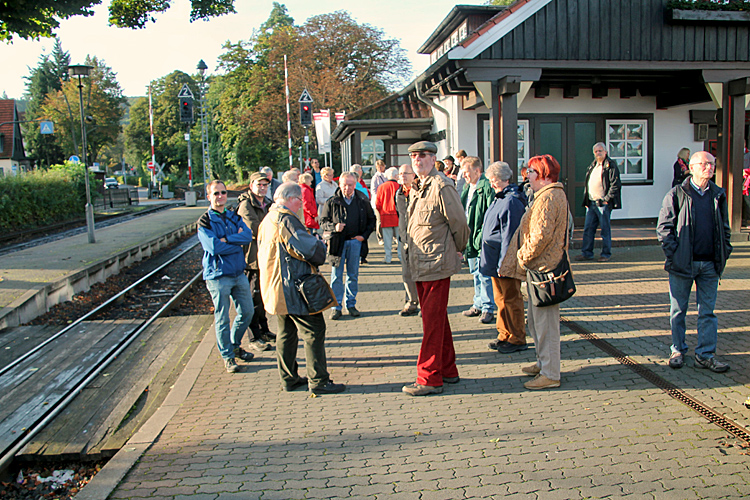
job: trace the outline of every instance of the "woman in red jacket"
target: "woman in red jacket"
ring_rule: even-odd
[[[312,187],[313,178],[311,174],[306,172],[300,175],[299,180],[299,184],[302,189],[302,205],[304,216],[304,224],[313,234],[315,229],[319,229],[319,225],[317,220],[318,214],[317,203],[315,197],[315,193]]]

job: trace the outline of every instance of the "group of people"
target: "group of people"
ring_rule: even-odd
[[[411,163],[376,172],[383,175],[371,196],[359,188],[361,176],[345,171],[334,184],[332,169],[288,177],[274,189],[272,176],[263,171],[252,175],[248,192],[241,194],[237,211],[226,210],[227,190],[221,181],[212,181],[206,189],[210,208],[199,220],[198,233],[203,249],[204,278],[214,304],[217,346],[228,372],[238,372],[237,359],[248,362],[254,357],[240,346],[248,326],[252,334],[251,347],[263,351],[275,340],[281,388],[289,392],[305,386],[316,395],[342,392],[346,387],[329,379],[324,345],[326,326],[322,311],[311,311],[298,288],[297,279],[313,273],[328,259],[332,266],[331,287],[334,298],[330,319],[340,319],[344,307],[350,316],[360,316],[356,303],[362,246],[379,224],[386,249],[396,235],[406,296],[401,315],[421,314],[423,331],[415,382],[401,389],[412,397],[441,393],[444,385],[460,381],[447,309],[451,276],[460,271],[464,257],[474,278],[474,304],[464,315],[477,316],[485,323],[496,307],[497,337],[488,346],[504,355],[526,349],[526,323],[535,345],[536,363],[522,368],[523,373],[534,378],[523,385],[530,390],[560,387],[560,304],[540,308],[528,300],[525,320],[521,286],[530,270],[551,272],[567,254],[573,222],[560,175],[560,163],[550,155],[533,156],[525,167],[527,190],[513,182],[513,171],[507,163],[496,162],[483,169],[480,159],[463,155],[457,171],[465,180],[460,193],[452,176],[456,164],[448,161],[442,172],[437,169],[437,146],[424,140],[408,147]],[[722,373],[730,367],[716,359],[717,321],[713,313],[719,279],[731,249],[725,192],[711,181],[716,160],[707,152],[698,152],[689,159],[690,175],[666,194],[660,214],[657,232],[665,254],[670,287],[672,342],[669,367],[682,368],[687,351],[685,319],[691,286],[696,282],[699,313],[695,366]],[[606,146],[598,142],[593,149],[595,159],[587,171],[584,204],[587,208],[586,225],[599,225],[607,238],[611,210],[621,207],[619,170],[606,153]],[[296,360],[298,337],[304,340],[308,376],[300,376]],[[582,260],[592,260],[593,243],[595,228],[587,232],[585,227]],[[314,197],[317,227],[312,228],[303,207],[310,202],[313,182],[317,184]],[[269,331],[266,313],[278,316],[277,335]],[[604,242],[600,261],[610,260],[611,242]],[[229,322],[230,299],[238,312],[233,324]]]

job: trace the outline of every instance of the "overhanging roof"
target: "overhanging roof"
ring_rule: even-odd
[[[433,117],[428,118],[390,119],[379,119],[347,120],[341,122],[333,131],[331,137],[333,141],[341,142],[354,132],[366,131],[369,133],[385,133],[397,130],[430,130],[433,123]]]
[[[507,8],[504,6],[472,5],[456,5],[443,20],[418,50],[417,52],[421,54],[428,54],[435,50],[465,19],[471,15],[482,15],[490,17]]]

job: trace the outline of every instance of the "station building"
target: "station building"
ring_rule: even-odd
[[[408,162],[407,146],[420,139],[437,142],[439,159],[462,149],[488,163],[502,159],[518,171],[532,155],[552,154],[562,163],[561,177],[578,224],[583,222],[582,196],[586,169],[593,159],[592,146],[597,142],[606,142],[610,157],[617,162],[621,173],[623,208],[612,213],[613,220],[630,223],[655,221],[664,195],[671,187],[674,163],[681,148],[710,151],[717,156],[716,182],[728,191],[732,231],[739,231],[742,208],[742,168],[750,116],[747,112],[750,89],[750,12],[684,10],[668,7],[668,0],[519,0],[508,7],[456,5],[424,43],[418,52],[430,55],[430,66],[404,89],[383,100],[349,114],[335,129],[331,138],[341,143],[343,169],[354,163],[371,164],[380,157],[390,166]]]

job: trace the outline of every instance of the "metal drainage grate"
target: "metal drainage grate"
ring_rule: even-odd
[[[631,359],[624,353],[605,340],[598,337],[573,321],[561,318],[561,322],[571,330],[590,342],[604,352],[608,354],[627,367],[668,394],[668,395],[684,404],[700,414],[709,421],[742,440],[750,445],[750,432],[746,429],[723,416],[686,393],[670,382],[664,379],[649,369]]]

